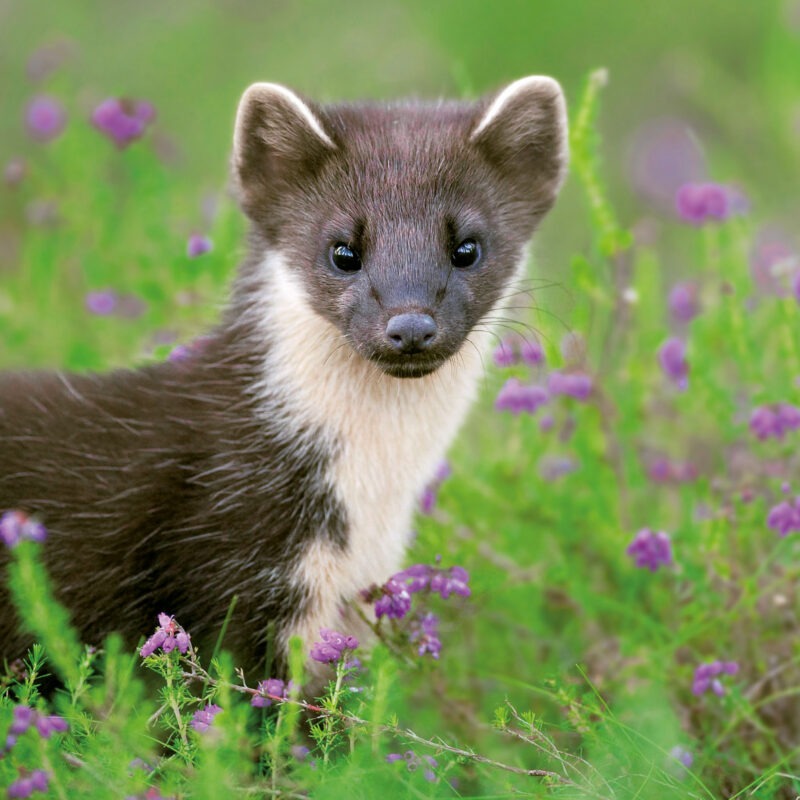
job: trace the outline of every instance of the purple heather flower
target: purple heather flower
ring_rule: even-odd
[[[471,593],[468,585],[469,575],[465,569],[459,566],[454,566],[446,570],[434,570],[431,576],[429,586],[431,591],[437,593],[444,599],[448,599],[451,594],[455,594],[465,597],[469,597]]]
[[[424,489],[419,501],[420,509],[423,514],[430,515],[435,507],[439,489],[441,485],[451,474],[452,470],[447,460],[443,460],[438,463],[435,473]]]
[[[689,282],[675,284],[669,293],[668,300],[668,305],[670,313],[673,319],[681,323],[688,323],[697,316],[699,312],[698,289],[696,284]]]
[[[421,513],[428,515],[432,514],[435,507],[438,495],[437,488],[429,485],[424,488],[419,501],[420,509]]]
[[[670,756],[677,761],[684,767],[688,769],[692,766],[694,759],[692,753],[688,750],[677,744],[670,752]]]
[[[750,430],[758,439],[763,440],[772,437],[779,439],[783,437],[784,433],[780,425],[777,414],[769,406],[759,406],[753,410],[750,417],[749,424]]]
[[[85,299],[85,306],[88,311],[99,316],[106,316],[111,314],[115,311],[118,301],[118,296],[113,290],[92,291],[86,294]]]
[[[294,745],[291,749],[291,753],[294,758],[299,761],[304,761],[309,755],[311,751],[307,746],[303,745]]]
[[[32,778],[28,777],[21,777],[8,786],[7,793],[7,798],[27,798],[31,796],[35,790]]]
[[[22,528],[25,515],[17,511],[7,511],[0,518],[0,538],[7,547],[13,547],[17,545],[22,538]]]
[[[431,576],[434,568],[425,564],[417,564],[409,567],[396,574],[390,579],[399,582],[404,582],[407,589],[411,594],[427,589],[429,585]]]
[[[695,465],[689,462],[674,462],[663,456],[659,456],[650,461],[647,467],[647,475],[654,483],[689,483],[697,479],[698,475],[698,471]]]
[[[751,415],[749,423],[750,430],[758,439],[763,440],[771,437],[779,440],[783,438],[786,433],[800,429],[800,408],[786,403],[780,403],[769,406],[760,406],[754,409]]]
[[[443,599],[447,599],[452,594],[468,597],[471,593],[468,585],[469,575],[465,569],[459,566],[454,566],[447,569],[439,569],[423,564],[416,564],[392,576],[383,589],[391,584],[394,588],[389,591],[398,591],[397,587],[401,587],[409,594],[427,590],[440,594]]]
[[[387,763],[395,763],[404,759],[404,755],[399,753],[391,753],[386,755],[385,759]]]
[[[105,100],[96,107],[91,117],[91,122],[95,128],[110,138],[119,149],[123,149],[143,135],[148,125],[155,117],[155,110],[151,103],[144,101],[135,101],[117,98],[110,98]]]
[[[727,219],[733,211],[731,204],[731,191],[726,187],[717,183],[708,182],[704,183],[686,183],[679,188],[676,194],[675,205],[678,215],[683,221],[696,225],[701,225],[710,220],[716,220],[721,221]]]
[[[433,480],[438,483],[441,483],[452,475],[452,468],[450,464],[446,459],[439,460],[439,462],[434,473]]]
[[[593,388],[593,381],[591,377],[585,373],[579,372],[564,373],[557,371],[553,371],[548,377],[548,389],[551,395],[563,395],[572,397],[580,401],[584,401],[588,399],[592,392]]]
[[[24,159],[18,157],[14,157],[8,161],[4,169],[3,178],[6,185],[14,187],[20,184],[24,179],[27,172],[27,165]]]
[[[693,693],[698,696],[703,694],[709,689],[719,696],[725,695],[725,691],[724,687],[719,679],[720,676],[725,675],[733,676],[737,674],[739,670],[739,666],[737,662],[726,662],[715,660],[715,661],[702,664],[697,667],[694,674],[692,689]]]
[[[189,238],[187,244],[187,256],[190,258],[195,258],[212,250],[212,242],[210,238],[197,234],[192,234]]]
[[[22,511],[16,510],[11,510],[3,513],[0,517],[0,539],[8,548],[13,547],[23,540],[42,542],[46,539],[47,533],[45,527],[39,522]]]
[[[525,338],[520,345],[520,356],[525,363],[531,366],[538,366],[544,363],[545,359],[544,351],[540,343],[537,339],[529,339]]]
[[[209,728],[213,722],[215,716],[222,711],[221,707],[215,704],[208,704],[203,709],[199,709],[194,715],[190,724],[194,729],[200,733],[205,733]]]
[[[778,423],[783,431],[788,432],[800,429],[800,408],[786,403],[780,403],[776,408]]]
[[[193,354],[193,349],[190,342],[190,344],[178,344],[171,350],[168,356],[168,361],[181,362],[186,360]]]
[[[667,377],[674,382],[679,390],[684,391],[688,386],[688,380],[689,366],[686,360],[686,351],[684,343],[679,339],[671,337],[662,344],[658,352],[658,358],[662,369]]]
[[[375,603],[375,614],[378,619],[384,616],[395,619],[401,619],[407,614],[411,607],[411,596],[405,584],[392,578],[391,578],[382,586],[384,593]]]
[[[800,532],[800,495],[792,500],[785,500],[772,507],[769,512],[767,519],[767,523],[768,527],[776,531],[779,535],[783,537],[793,532]]]
[[[159,626],[155,632],[145,643],[140,650],[140,654],[143,658],[151,655],[160,647],[164,653],[168,653],[176,648],[184,655],[190,647],[190,637],[174,618],[162,612],[158,616]]]
[[[540,431],[545,432],[550,431],[555,425],[555,419],[552,414],[546,414],[541,417],[539,423],[539,427]]]
[[[33,785],[34,790],[43,793],[47,791],[49,782],[49,773],[43,770],[39,769],[32,771],[29,777]]]
[[[495,409],[499,411],[509,411],[515,415],[524,412],[531,414],[535,414],[538,408],[550,401],[548,393],[543,387],[536,385],[523,385],[517,378],[511,378],[504,385],[499,392],[495,402]]]
[[[271,678],[260,682],[257,687],[258,694],[253,695],[251,702],[252,707],[269,707],[277,697],[283,699],[287,697],[288,687],[282,680]]]
[[[16,705],[13,711],[12,723],[9,729],[9,733],[16,736],[23,734],[35,722],[36,713],[33,709],[25,705]]]
[[[12,721],[5,744],[5,749],[10,749],[16,744],[18,737],[26,732],[29,728],[34,727],[40,736],[45,739],[49,739],[54,733],[64,733],[69,729],[69,725],[62,717],[55,715],[44,715],[27,706],[19,705],[14,708]]]
[[[65,733],[69,728],[68,723],[61,717],[54,715],[47,716],[36,714],[35,725],[38,732],[42,738],[49,739],[52,734],[57,733]]]
[[[200,336],[185,344],[180,344],[174,347],[170,352],[168,356],[168,360],[174,362],[182,362],[188,360],[193,356],[202,352],[208,345],[211,340],[211,336]]]
[[[544,362],[544,352],[537,338],[528,338],[515,334],[504,338],[495,350],[493,354],[494,363],[499,367],[510,367],[522,361],[531,366],[537,366]]]
[[[409,639],[417,645],[417,652],[420,657],[428,653],[435,659],[439,658],[442,644],[438,636],[438,617],[432,613],[427,613],[416,623],[410,632]]]
[[[322,663],[336,663],[341,657],[341,652],[336,648],[329,644],[322,642],[316,642],[312,647],[310,654],[311,658]]]
[[[579,467],[579,463],[574,459],[568,456],[548,455],[540,459],[538,466],[539,474],[544,480],[551,481],[557,480],[576,471]]]
[[[517,363],[518,358],[512,340],[506,336],[499,344],[493,353],[493,360],[496,366],[501,367],[510,367]]]
[[[25,116],[25,122],[27,130],[32,139],[42,142],[52,141],[61,134],[66,124],[66,113],[61,103],[53,97],[41,95],[32,99],[26,107]]]
[[[670,536],[664,532],[655,532],[648,528],[640,530],[625,552],[632,557],[637,567],[646,568],[654,572],[661,566],[671,566],[673,562]]]
[[[311,650],[311,658],[322,663],[334,663],[340,660],[345,651],[353,650],[358,647],[358,640],[353,636],[347,636],[331,629],[324,628],[320,630],[320,635],[323,641],[314,643]]]

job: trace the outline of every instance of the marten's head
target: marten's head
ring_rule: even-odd
[[[255,84],[246,91],[239,106],[234,141],[234,171],[243,208],[252,222],[258,268],[246,278],[251,294],[262,280],[281,293],[272,301],[299,307],[297,327],[307,324],[302,315],[308,310],[329,323],[325,334],[397,379],[420,377],[437,369],[464,346],[468,334],[496,309],[519,273],[524,247],[542,216],[551,208],[564,176],[567,159],[567,126],[564,99],[558,83],[548,77],[526,77],[476,102],[369,104],[317,106],[278,84]]]

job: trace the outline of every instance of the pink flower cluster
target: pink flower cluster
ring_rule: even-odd
[[[140,651],[140,655],[144,658],[151,655],[160,648],[164,653],[168,653],[177,648],[181,654],[185,654],[189,649],[191,642],[191,637],[176,621],[173,617],[161,612],[158,616],[159,625],[154,634],[145,642]]]
[[[675,337],[671,337],[664,342],[659,349],[658,354],[659,362],[664,373],[676,386],[681,391],[687,390],[688,385],[689,366],[686,358],[686,346],[681,340]]]
[[[9,729],[5,744],[5,750],[9,750],[17,743],[18,737],[25,733],[28,729],[34,728],[42,738],[48,739],[55,733],[65,733],[70,726],[63,718],[56,715],[45,715],[27,705],[16,705],[13,711],[12,723]]]
[[[123,149],[143,135],[147,127],[155,118],[155,108],[148,101],[137,101],[120,98],[108,98],[99,104],[92,113],[91,121],[94,127],[109,138],[119,149]]]
[[[10,510],[0,515],[0,539],[7,547],[12,548],[24,540],[42,542],[46,539],[47,531],[42,524],[22,511],[16,510]]]
[[[639,531],[633,541],[628,547],[626,551],[634,560],[637,567],[646,568],[654,572],[661,566],[672,566],[673,560],[670,536],[664,532],[655,532],[648,528],[644,528]]]
[[[194,715],[190,724],[193,729],[200,733],[205,733],[212,724],[216,715],[222,711],[221,707],[215,704],[209,704],[197,711]]]
[[[257,688],[257,693],[252,696],[251,703],[252,706],[261,708],[271,706],[273,701],[285,699],[292,688],[292,684],[276,678],[272,678],[259,682]]]
[[[495,409],[499,411],[508,411],[516,415],[522,413],[535,414],[539,407],[549,402],[549,394],[544,387],[537,385],[526,385],[516,378],[511,378],[502,387],[495,401]]]
[[[800,495],[792,499],[784,500],[770,509],[767,519],[767,523],[768,527],[776,531],[779,535],[783,537],[793,532],[800,532]]]
[[[726,662],[715,660],[715,661],[699,665],[696,669],[694,675],[692,690],[695,695],[701,695],[710,689],[717,695],[721,696],[725,694],[725,689],[720,680],[720,676],[725,675],[733,676],[737,674],[739,670],[739,666],[737,662],[732,661]]]
[[[731,187],[711,182],[683,184],[676,193],[675,205],[678,216],[684,221],[698,226],[710,221],[724,221],[734,214],[741,213],[746,209],[747,203],[746,199],[741,192]]]
[[[751,415],[749,423],[750,430],[758,439],[763,440],[770,438],[781,440],[787,432],[791,432],[800,429],[800,408],[785,402],[771,405],[763,405],[754,409]]]
[[[505,337],[492,354],[494,362],[498,367],[509,367],[522,362],[530,366],[540,366],[545,360],[543,348],[536,338],[526,338],[516,335]]]
[[[359,643],[356,637],[342,634],[336,631],[325,628],[320,630],[321,641],[314,643],[310,654],[312,659],[322,663],[335,663],[341,660],[346,652],[354,650],[358,647]]]

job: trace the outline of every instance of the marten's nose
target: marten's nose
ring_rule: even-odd
[[[412,354],[424,351],[432,345],[438,332],[437,324],[430,315],[421,313],[402,313],[391,317],[386,328],[386,336],[396,351],[401,354]]]

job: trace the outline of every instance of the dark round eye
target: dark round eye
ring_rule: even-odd
[[[451,263],[458,268],[465,268],[470,267],[477,263],[481,254],[480,245],[473,239],[466,239],[457,246],[451,255]]]
[[[332,246],[330,257],[333,264],[338,270],[348,273],[353,273],[359,271],[362,265],[360,256],[357,252],[345,243],[339,242]]]

